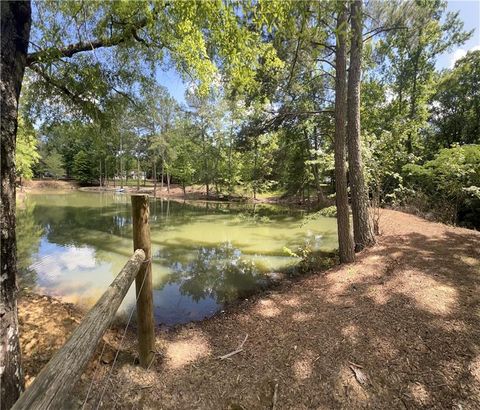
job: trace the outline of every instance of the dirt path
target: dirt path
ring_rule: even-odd
[[[381,211],[381,234],[375,247],[362,253],[355,264],[343,266],[284,285],[280,288],[245,302],[231,311],[204,322],[181,327],[171,332],[157,330],[158,359],[150,370],[142,370],[133,364],[135,352],[134,338],[130,337],[123,349],[103,401],[103,408],[223,409],[271,409],[275,386],[277,391],[276,409],[346,408],[402,409],[406,408],[479,409],[480,403],[480,233],[428,222],[417,217],[393,211]],[[112,364],[108,358],[99,368],[88,405],[94,407],[105,382],[103,376]],[[89,372],[78,386],[76,402],[81,403],[91,380],[91,372],[96,363],[92,361]],[[236,349],[248,334],[243,351],[224,361],[217,358]],[[115,337],[110,337],[109,348],[116,346]]]

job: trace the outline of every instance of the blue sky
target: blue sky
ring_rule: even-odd
[[[474,29],[475,31],[471,39],[462,46],[454,49],[447,53],[445,53],[438,58],[436,65],[438,69],[451,68],[456,60],[464,56],[469,50],[480,49],[480,0],[449,0],[447,8],[448,11],[460,11],[459,17],[464,21],[464,26],[465,30],[470,30]],[[166,71],[159,70],[157,73],[157,80],[168,89],[171,94],[178,102],[185,103],[184,95],[186,87],[179,74],[172,68]]]
[[[471,39],[462,46],[455,49],[448,53],[443,54],[437,61],[437,68],[451,68],[456,60],[464,56],[468,50],[480,49],[480,0],[449,0],[447,8],[448,11],[460,11],[459,17],[464,21],[464,30],[475,30]]]

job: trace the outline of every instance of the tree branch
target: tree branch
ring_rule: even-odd
[[[383,32],[386,32],[395,30],[408,29],[408,27],[402,26],[395,26],[393,27],[381,27],[371,30],[363,35],[368,36],[363,39],[363,43],[367,41],[371,38]]]
[[[54,47],[28,54],[27,59],[27,67],[32,67],[32,65],[43,60],[54,58],[71,57],[78,53],[95,49],[115,46],[123,42],[127,39],[123,37],[109,39],[88,41],[86,42],[79,42],[63,48],[56,48]]]
[[[56,47],[52,47],[28,54],[27,59],[26,66],[29,67],[38,62],[44,62],[45,60],[54,59],[65,57],[69,58],[76,54],[81,52],[90,51],[95,49],[112,47],[122,43],[133,37],[138,41],[143,42],[145,41],[138,36],[137,31],[146,25],[148,20],[142,19],[141,21],[129,30],[119,35],[109,38],[102,38],[89,41],[83,41],[60,48]]]
[[[29,68],[35,72],[47,82],[59,90],[76,104],[80,105],[87,106],[91,112],[98,116],[102,114],[102,112],[95,104],[90,101],[85,100],[80,97],[71,91],[64,85],[60,83],[51,77],[35,65]]]

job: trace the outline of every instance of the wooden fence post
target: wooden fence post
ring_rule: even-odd
[[[151,264],[151,247],[149,221],[149,199],[148,195],[131,195],[132,208],[133,236],[134,250],[141,249],[145,252],[145,260],[137,275],[135,282],[136,286],[137,306],[138,343],[139,359],[141,366],[148,367],[154,358],[155,340],[153,310],[153,300]]]

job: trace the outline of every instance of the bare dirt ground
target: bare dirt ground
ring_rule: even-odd
[[[169,198],[191,200],[195,200],[218,199],[213,193],[208,198],[204,186],[190,186],[186,188],[185,195],[181,186],[172,183],[168,191],[166,186],[162,189],[159,184],[155,193],[155,198]],[[142,183],[137,191],[137,186],[127,186],[123,187],[124,192],[131,194],[141,193],[153,196],[154,192],[154,189],[151,181],[149,181],[149,186],[143,186]],[[101,187],[97,186],[80,188],[80,190],[93,192],[112,191],[119,190],[119,186],[114,187],[111,183],[108,187]]]
[[[41,180],[37,179],[35,180],[24,181],[22,187],[18,187],[16,191],[25,191],[29,192],[33,191],[56,190],[70,190],[78,188],[78,184],[72,180],[65,180],[45,179]]]
[[[73,404],[82,404],[92,380],[93,386],[86,408],[95,408],[105,385],[101,408],[217,409],[356,409],[363,408],[386,409],[480,409],[480,233],[426,221],[414,216],[390,210],[382,210],[380,222],[381,235],[376,246],[359,254],[356,263],[337,267],[320,274],[285,283],[278,288],[253,298],[209,320],[169,330],[157,329],[157,359],[148,371],[135,366],[135,336],[132,330],[123,344],[110,381],[104,376],[111,370],[113,353],[120,342],[119,332],[114,329],[105,336],[107,349],[101,362],[95,356],[72,396]],[[35,327],[39,344],[27,347],[30,337],[22,337],[27,373],[32,378],[41,366],[34,366],[36,353],[49,357],[55,348],[43,351],[44,339],[63,343],[64,336],[54,336],[61,327],[68,334],[75,326],[73,322],[60,320],[53,326],[28,314],[30,303],[20,303],[21,330],[27,335]],[[224,360],[218,357],[236,349],[248,335],[242,351]],[[45,303],[44,314],[50,316],[49,306]],[[93,378],[93,371],[98,364],[98,371]]]

